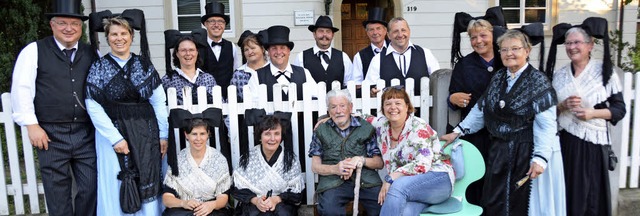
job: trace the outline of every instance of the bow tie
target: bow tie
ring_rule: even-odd
[[[375,48],[374,51],[375,54],[379,54],[381,51],[381,49],[379,48]]]
[[[280,78],[282,76],[284,76],[289,82],[291,81],[290,77],[287,76],[285,72],[286,71],[279,71],[277,75],[275,77],[276,80]]]
[[[222,42],[212,42],[211,45],[211,47],[215,47],[216,45],[222,47]]]

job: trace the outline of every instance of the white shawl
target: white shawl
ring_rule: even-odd
[[[246,169],[239,167],[236,170],[233,175],[235,187],[239,189],[249,189],[258,196],[265,196],[270,189],[273,196],[289,191],[295,193],[299,193],[303,190],[305,186],[303,177],[301,173],[301,168],[298,159],[294,159],[293,163],[289,171],[283,174],[284,166],[284,147],[282,147],[282,152],[278,157],[276,162],[272,167],[267,163],[261,153],[261,145],[255,145],[250,151],[250,157]]]
[[[195,161],[188,148],[182,149],[178,156],[178,162],[179,176],[172,175],[170,166],[165,177],[164,184],[169,187],[175,190],[180,198],[184,200],[194,199],[202,202],[210,200],[230,189],[232,182],[226,159],[219,151],[206,145],[205,154],[199,166]]]
[[[559,103],[573,95],[580,96],[582,100],[582,107],[587,108],[592,108],[597,104],[604,102],[612,95],[621,92],[621,84],[615,70],[606,86],[602,86],[602,61],[592,59],[578,76],[574,77],[571,70],[571,64],[566,65],[554,73],[553,82],[553,86],[556,91]],[[579,120],[570,110],[566,110],[558,115],[558,120],[559,128],[563,129],[575,136],[587,141],[597,144],[608,144],[609,140],[607,130],[607,124],[606,120],[600,118],[596,118],[586,121]]]

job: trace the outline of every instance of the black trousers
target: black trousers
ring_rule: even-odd
[[[94,126],[90,123],[40,123],[40,125],[45,131],[51,141],[48,143],[48,150],[38,150],[38,155],[41,175],[45,192],[47,205],[50,216],[67,216],[72,215],[85,216],[96,215],[97,179],[97,173],[96,154],[94,138]],[[72,204],[72,182],[71,169],[75,178],[77,190],[73,205]]]

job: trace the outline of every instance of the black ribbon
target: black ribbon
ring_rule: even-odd
[[[185,37],[192,37],[194,42],[198,48],[204,47],[208,47],[208,45],[205,38],[204,42],[196,38],[200,38],[203,30],[206,36],[206,29],[196,29],[189,33],[181,33],[180,31],[173,29],[169,29],[164,32],[165,40],[165,60],[167,71],[171,71],[171,61],[172,55],[171,57],[170,49],[177,48],[178,42]],[[202,58],[199,54],[198,58]]]
[[[496,6],[487,9],[484,16],[473,17],[467,13],[463,12],[459,12],[455,14],[454,19],[453,35],[452,42],[451,60],[452,68],[458,60],[462,58],[462,55],[460,51],[460,41],[461,39],[460,34],[467,31],[468,25],[470,21],[474,20],[483,19],[489,22],[493,27],[500,26],[506,28],[506,21],[503,14],[502,7]],[[494,44],[498,37],[494,35]]]
[[[169,121],[169,143],[167,157],[167,162],[170,167],[172,171],[172,175],[177,176],[179,175],[179,170],[177,162],[177,156],[176,149],[177,145],[175,135],[173,129],[180,128],[181,134],[185,127],[188,127],[193,119],[202,119],[208,124],[210,132],[212,127],[220,127],[222,123],[222,110],[218,108],[209,108],[205,110],[201,113],[194,114],[184,109],[177,108],[170,110]]]
[[[534,46],[538,44],[541,44],[540,48],[539,65],[538,70],[543,71],[544,69],[544,46],[545,48],[544,39],[544,27],[542,23],[538,22],[534,23],[532,23],[528,25],[523,26],[519,28],[513,29],[519,31],[523,33],[528,36],[529,39],[532,46]]]
[[[266,111],[263,109],[249,109],[245,110],[245,123],[249,126],[254,126],[261,122],[262,120],[266,115]]]
[[[109,10],[102,11],[98,12],[94,12],[89,15],[89,19],[90,40],[93,51],[98,50],[98,38],[96,38],[96,32],[105,32],[103,20],[115,17],[121,17],[127,20],[132,28],[140,32],[140,44],[141,48],[140,55],[143,60],[143,66],[146,71],[151,64],[148,41],[146,33],[146,21],[145,16],[143,11],[139,9],[126,9],[120,14],[114,14]]]
[[[606,19],[599,17],[589,17],[583,21],[583,23],[579,25],[573,25],[566,23],[560,23],[553,27],[553,38],[548,57],[548,61],[546,67],[546,73],[549,78],[552,79],[555,65],[557,50],[557,45],[565,43],[565,35],[568,30],[574,27],[582,28],[586,33],[595,38],[602,39],[604,51],[602,71],[603,75],[603,85],[607,84],[613,72],[613,69],[609,45],[608,22]]]

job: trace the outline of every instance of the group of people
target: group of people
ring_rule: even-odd
[[[222,112],[214,107],[195,115],[181,109],[167,110],[165,90],[171,87],[178,89],[178,102],[200,86],[211,87],[235,85],[239,101],[260,101],[257,97],[244,99],[243,88],[259,92],[259,84],[266,84],[269,101],[273,100],[273,85],[340,81],[340,83],[385,80],[388,88],[371,90],[371,94],[383,91],[379,116],[354,115],[352,97],[347,90],[331,90],[327,95],[328,117],[320,117],[310,144],[311,171],[318,174],[317,209],[321,215],[346,215],[345,205],[357,197],[368,215],[418,215],[427,207],[448,200],[453,192],[456,174],[442,149],[460,135],[474,144],[484,157],[487,172],[482,180],[470,186],[467,195],[469,202],[483,206],[485,215],[610,215],[608,171],[610,150],[609,123],[615,124],[626,114],[619,78],[613,71],[609,57],[607,22],[604,18],[589,18],[579,25],[559,24],[553,28],[553,40],[545,72],[527,63],[532,47],[545,39],[540,24],[507,30],[501,7],[490,8],[485,16],[472,17],[465,13],[456,13],[452,52],[453,73],[447,100],[451,109],[462,110],[464,121],[450,127],[450,133],[439,137],[426,121],[414,115],[415,110],[404,86],[390,86],[390,79],[414,78],[416,82],[440,68],[432,52],[410,42],[410,29],[406,20],[397,16],[387,23],[383,8],[372,8],[363,26],[371,43],[356,54],[353,63],[345,53],[331,46],[334,33],[338,30],[327,16],[322,16],[310,27],[317,44],[297,55],[292,65],[289,58],[294,45],[289,39],[289,27],[277,25],[256,33],[244,31],[237,45],[221,37],[229,18],[220,2],[207,3],[201,22],[206,28],[184,34],[174,30],[166,31],[167,74],[162,79],[150,61],[144,12],[131,8],[118,14],[105,11],[82,15],[80,0],[56,0],[52,12],[47,14],[53,35],[27,45],[18,56],[14,70],[12,88],[13,117],[16,123],[26,127],[31,144],[37,148],[49,215],[231,215],[296,215],[305,185],[300,162],[293,147],[290,113],[276,112],[268,115],[262,110],[247,110],[240,128],[226,128],[248,134],[247,126],[253,126],[256,146],[242,149],[239,167],[231,168],[229,145],[221,142],[221,150],[208,146],[212,127],[224,128]],[[86,19],[91,33],[103,32],[111,51],[102,57],[97,53],[97,39],[92,35],[90,45],[79,42]],[[572,62],[554,72],[556,47],[563,43]],[[173,128],[180,128],[189,146],[176,153]],[[460,53],[460,35],[468,32],[473,52],[463,57]],[[605,41],[603,61],[593,59],[594,37]],[[139,31],[141,52],[134,54],[131,50],[135,31]],[[73,200],[71,195],[72,177],[78,192]],[[290,90],[284,85],[281,94],[285,100]],[[237,202],[234,211],[229,203],[232,197]],[[382,169],[387,173],[382,179],[377,172]],[[302,98],[302,88],[297,88],[298,99]]]

